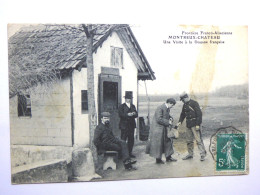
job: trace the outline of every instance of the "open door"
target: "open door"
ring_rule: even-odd
[[[110,121],[110,125],[112,129],[114,135],[120,137],[119,122],[118,108],[121,103],[121,77],[116,75],[100,74],[99,77],[99,123],[101,118],[100,114],[105,111],[110,113],[111,114]]]

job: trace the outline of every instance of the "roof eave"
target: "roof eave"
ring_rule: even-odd
[[[145,64],[148,70],[148,72],[145,72],[151,75],[150,76],[149,78],[151,79],[145,79],[148,80],[155,80],[156,78],[152,69],[142,50],[133,33],[130,27],[127,28],[133,39],[135,43],[143,58],[145,62]]]
[[[139,72],[138,75],[138,80],[144,80],[142,81],[147,80],[155,80],[156,79],[155,76],[153,78],[152,75],[150,73],[146,72]]]

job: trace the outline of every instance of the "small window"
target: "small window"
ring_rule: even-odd
[[[18,114],[19,118],[21,116],[32,116],[31,113],[31,102],[30,95],[18,95]]]
[[[82,113],[87,113],[88,109],[88,91],[86,90],[82,90],[81,93],[81,99],[82,105],[81,103],[82,107],[81,105],[82,111]]]
[[[123,68],[123,48],[120,48],[111,46],[111,67],[119,68]]]

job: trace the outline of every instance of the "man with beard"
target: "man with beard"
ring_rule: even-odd
[[[180,96],[180,101],[184,102],[183,106],[177,126],[180,126],[184,119],[186,118],[186,135],[188,151],[188,155],[183,158],[183,160],[193,159],[194,139],[195,139],[197,143],[197,145],[200,151],[200,156],[201,156],[200,160],[203,161],[205,160],[206,152],[204,144],[202,138],[201,131],[200,127],[202,122],[202,113],[199,105],[197,101],[191,99],[186,92],[183,92]]]
[[[156,159],[156,163],[159,164],[164,164],[164,161],[160,158],[162,158],[162,154],[164,153],[166,158],[166,162],[174,162],[178,160],[171,157],[172,154],[174,153],[173,148],[173,141],[172,139],[167,137],[167,127],[168,127],[173,124],[173,119],[170,115],[170,110],[176,103],[175,99],[171,98],[169,98],[165,103],[159,106],[156,110],[153,118],[149,136],[150,140],[148,143],[147,147],[147,151],[150,155]]]
[[[117,151],[122,157],[125,169],[129,170],[133,170],[132,164],[136,163],[138,161],[134,160],[131,160],[129,154],[128,147],[125,141],[121,140],[117,138],[113,135],[112,130],[109,124],[110,124],[110,113],[108,112],[102,112],[101,115],[101,123],[96,127],[94,135],[94,145],[96,146],[98,155],[99,154],[101,154],[106,151]]]

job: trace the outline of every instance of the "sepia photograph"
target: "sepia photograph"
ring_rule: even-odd
[[[213,2],[201,0],[193,1],[128,1],[110,0],[90,1],[86,0],[64,1],[0,0],[0,37],[1,63],[0,80],[1,113],[0,122],[0,160],[0,194],[42,195],[129,194],[133,195],[172,194],[259,194],[260,157],[258,150],[260,146],[259,99],[259,42],[258,7],[255,1],[221,1]]]
[[[11,181],[12,184],[64,183],[151,179],[176,178],[211,176],[249,175],[249,93],[248,70],[248,25],[227,26],[221,25],[186,25],[158,24],[156,29],[152,24],[62,24],[54,23],[24,24],[8,23],[8,59]]]

